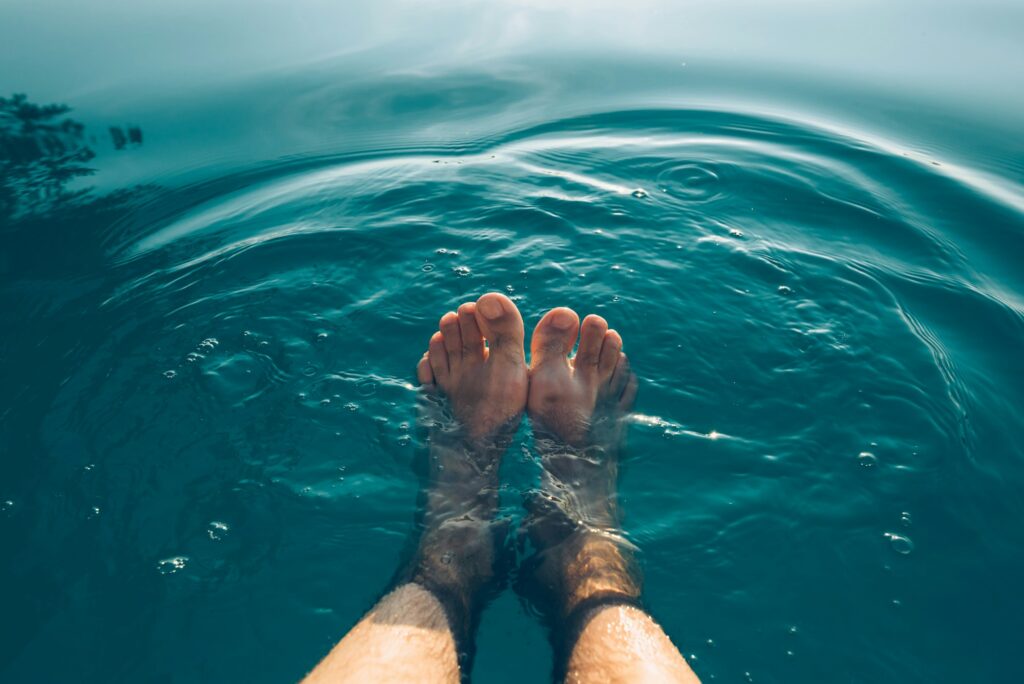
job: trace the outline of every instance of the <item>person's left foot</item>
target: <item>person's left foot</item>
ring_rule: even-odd
[[[497,558],[507,525],[494,519],[498,501],[498,464],[525,410],[529,378],[523,351],[524,329],[521,315],[511,299],[499,293],[489,293],[441,317],[439,327],[417,367],[417,377],[428,397],[429,461],[422,535],[410,578],[433,592],[443,603],[456,635],[467,635],[482,592],[495,581]],[[441,403],[447,402],[451,416],[443,416]]]

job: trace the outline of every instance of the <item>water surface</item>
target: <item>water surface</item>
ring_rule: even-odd
[[[420,438],[415,429],[413,368],[441,314],[491,289],[513,296],[530,325],[553,305],[602,314],[622,335],[642,385],[621,484],[627,536],[640,547],[649,607],[706,682],[1018,681],[1021,612],[1024,361],[1024,147],[1021,127],[1024,12],[1013,3],[638,3],[628,11],[605,3],[387,3],[364,9],[309,1],[285,7],[157,2],[144,7],[108,0],[97,5],[11,3],[0,9],[1,92],[28,94],[5,105],[0,208],[0,518],[3,681],[279,681],[298,679],[380,595],[413,529]],[[552,668],[545,633],[512,592],[505,592],[484,614],[473,678],[480,682],[544,681]],[[515,519],[538,474],[527,426],[503,463],[503,513]],[[67,105],[70,112],[31,111],[26,103]]]

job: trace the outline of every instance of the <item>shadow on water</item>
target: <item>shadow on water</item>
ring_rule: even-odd
[[[53,468],[41,430],[23,428],[44,416],[69,374],[108,331],[110,323],[98,309],[104,290],[116,275],[109,272],[103,246],[107,228],[123,219],[135,202],[155,191],[155,186],[138,186],[101,194],[83,182],[94,175],[97,139],[88,135],[85,125],[69,116],[72,108],[64,104],[39,105],[20,94],[0,99],[0,329],[0,374],[3,378],[4,395],[0,402],[0,452],[4,453],[4,490],[20,500],[4,502],[4,515],[0,517],[0,535],[9,549],[34,549],[34,553],[15,553],[0,571],[0,583],[7,587],[35,585],[34,591],[7,593],[5,612],[19,617],[16,622],[6,621],[1,632],[0,669],[38,635],[38,630],[66,603],[83,571],[103,574],[103,559],[94,554],[89,536],[83,533],[84,518],[62,530],[52,529],[52,521],[26,511],[49,505],[41,483]],[[109,128],[112,147],[117,151],[142,144],[142,130],[136,126]],[[60,543],[42,554],[37,542],[40,536],[56,535]],[[60,507],[71,502],[64,498],[53,503]]]

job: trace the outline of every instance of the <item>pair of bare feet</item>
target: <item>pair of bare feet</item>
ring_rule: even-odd
[[[527,366],[524,353],[524,325],[521,314],[510,298],[498,293],[489,293],[443,316],[417,369],[418,382],[430,391],[439,389],[449,401],[454,415],[472,440],[488,440],[517,421],[526,410],[539,430],[574,447],[585,447],[592,438],[591,429],[596,423],[620,417],[631,407],[638,386],[622,348],[622,338],[598,315],[589,315],[581,323],[573,310],[561,306],[546,313],[536,326],[531,341],[531,365]],[[569,356],[579,338],[579,347],[574,357]]]
[[[543,470],[541,490],[529,499],[521,539],[531,539],[534,554],[520,564],[515,587],[551,622],[557,678],[569,682],[699,682],[671,641],[639,604],[640,586],[630,547],[620,535],[615,494],[619,446],[625,417],[636,395],[637,382],[622,351],[622,338],[598,315],[582,320],[568,308],[551,309],[538,323],[531,339],[531,365],[525,363],[523,319],[513,302],[502,294],[490,293],[443,316],[416,371],[424,392],[424,417],[430,428],[429,462],[420,539],[412,561],[398,572],[398,587],[381,599],[310,674],[307,682],[458,682],[468,676],[476,621],[488,594],[498,588],[508,529],[498,517],[498,465],[524,413],[529,413]]]
[[[493,578],[494,546],[488,540],[499,534],[492,521],[497,509],[498,463],[524,412],[530,415],[543,468],[542,489],[533,499],[524,526],[539,553],[533,578],[549,596],[542,607],[556,617],[570,615],[576,606],[598,595],[610,594],[636,599],[639,589],[617,535],[618,519],[614,494],[623,421],[637,394],[637,381],[622,350],[622,338],[598,315],[589,315],[581,322],[573,310],[562,307],[547,312],[536,326],[531,341],[531,364],[527,365],[524,352],[524,323],[515,303],[500,293],[489,293],[443,316],[416,371],[426,394],[446,400],[451,420],[431,421],[431,476],[428,484],[424,532],[418,556],[417,580],[447,598],[456,622],[466,622],[474,609],[475,594]],[[579,340],[575,356],[569,356]]]

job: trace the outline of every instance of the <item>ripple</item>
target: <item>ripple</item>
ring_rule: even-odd
[[[967,526],[988,518],[953,487],[996,482],[1015,452],[997,438],[1017,425],[1018,390],[1011,387],[1021,329],[1020,280],[1005,266],[1014,247],[971,234],[981,225],[1018,226],[1020,188],[961,166],[903,155],[904,145],[818,120],[785,119],[732,109],[602,111],[515,129],[445,149],[409,146],[357,157],[333,155],[268,163],[260,169],[183,190],[143,231],[115,245],[96,326],[103,338],[69,355],[78,364],[51,398],[55,418],[40,434],[67,460],[50,463],[56,481],[76,459],[102,460],[109,497],[76,491],[75,511],[103,502],[101,521],[129,540],[163,539],[181,533],[181,550],[198,540],[225,558],[178,555],[158,562],[158,572],[169,574],[216,566],[247,568],[242,583],[278,576],[268,565],[304,547],[392,560],[407,533],[418,483],[409,465],[418,461],[413,370],[442,314],[490,289],[512,294],[529,326],[554,305],[602,315],[619,331],[642,386],[622,479],[623,500],[654,586],[668,587],[679,567],[700,568],[697,596],[721,596],[725,609],[792,583],[806,568],[858,587],[877,564],[877,552],[909,555],[929,525]],[[863,543],[863,515],[895,506],[913,509],[893,521],[882,548]],[[440,112],[458,89],[428,101],[419,89],[406,104],[413,110]],[[928,499],[933,495],[965,509],[953,522]],[[806,606],[785,619],[816,630],[814,610]],[[364,106],[388,113],[401,99],[384,98]],[[903,586],[884,586],[880,605],[903,593]],[[510,493],[536,473],[512,473]],[[514,464],[521,471],[536,464],[525,457]],[[891,582],[904,579],[894,559]]]
[[[697,202],[706,202],[716,199],[721,196],[718,174],[711,168],[694,163],[685,163],[671,166],[660,171],[656,177],[658,185],[666,192],[672,196],[688,201]]]

